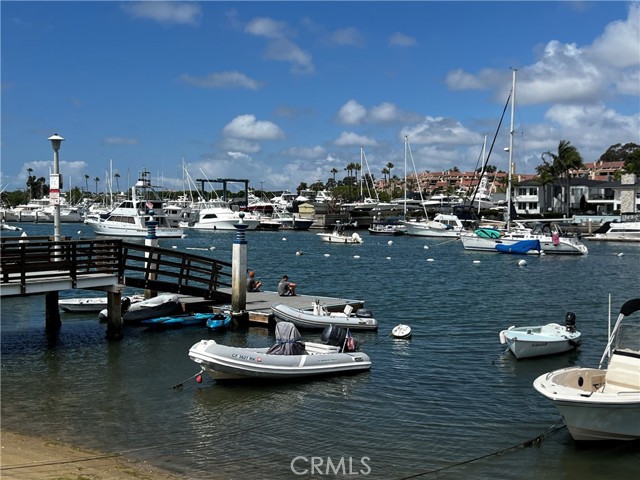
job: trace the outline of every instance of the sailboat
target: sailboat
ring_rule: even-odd
[[[516,93],[516,68],[512,75],[512,87],[509,97],[511,108],[510,135],[509,146],[509,159],[507,191],[506,229],[502,231],[491,228],[481,228],[469,233],[463,233],[460,237],[465,250],[523,254],[568,254],[583,255],[588,253],[588,249],[577,237],[564,235],[558,225],[542,225],[534,229],[529,229],[522,226],[515,228],[511,225],[512,205],[513,148],[515,103]]]
[[[407,159],[410,154],[413,162],[409,143],[408,136],[405,136],[405,201],[404,205],[405,211],[405,218],[401,223],[408,235],[431,237],[448,237],[455,238],[459,237],[465,226],[456,215],[441,213],[435,216],[433,220],[429,220],[424,201],[420,202],[423,209],[424,218],[419,220],[407,218],[407,209],[406,194],[407,180],[406,176],[407,168]],[[419,185],[419,183],[416,174],[416,180]],[[415,171],[415,163],[414,166],[414,173]]]

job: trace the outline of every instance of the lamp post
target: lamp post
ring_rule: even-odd
[[[54,205],[54,241],[59,242],[61,239],[60,222],[60,191],[62,187],[62,178],[59,171],[59,151],[63,138],[57,134],[55,134],[47,139],[51,142],[54,153],[54,165],[53,172],[50,176],[50,193],[49,191],[50,204]]]

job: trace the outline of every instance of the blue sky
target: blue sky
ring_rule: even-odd
[[[85,175],[90,175],[89,190],[104,189],[110,173],[118,173],[121,190],[135,180],[143,167],[151,172],[155,183],[168,188],[183,187],[183,161],[192,178],[248,178],[253,188],[294,190],[301,182],[327,181],[334,167],[340,180],[348,163],[359,162],[363,146],[369,169],[377,179],[388,162],[394,163],[393,175],[404,176],[404,135],[408,135],[416,170],[476,169],[485,134],[492,140],[511,86],[512,68],[517,68],[514,162],[518,173],[534,173],[543,152],[556,150],[560,140],[569,140],[581,153],[585,162],[595,161],[613,143],[640,142],[640,4],[636,2],[190,2],[1,2],[2,151],[0,185],[8,190],[25,189],[28,168],[47,179],[53,164],[53,152],[47,138],[56,132],[65,138],[60,153],[60,169],[65,186],[86,187]],[[508,112],[489,163],[506,171],[509,117]]]

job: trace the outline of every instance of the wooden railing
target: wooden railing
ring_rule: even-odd
[[[219,287],[230,287],[231,264],[199,255],[188,254],[161,248],[124,242],[120,239],[101,238],[97,239],[73,240],[67,238],[56,242],[50,237],[1,237],[0,242],[0,275],[3,283],[20,282],[24,294],[27,282],[60,278],[70,278],[74,289],[79,275],[94,274],[109,274],[117,276],[119,283],[127,286],[151,290],[195,296],[210,300],[230,302],[230,295],[219,291]]]

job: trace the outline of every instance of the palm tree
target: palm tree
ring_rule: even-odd
[[[85,179],[85,192],[89,193],[88,186],[88,181],[90,177],[88,174],[86,174],[84,175]]]
[[[96,184],[96,188],[95,192],[97,196],[98,190],[98,182],[100,181],[99,177],[96,176],[94,179],[94,180]]]
[[[571,145],[569,141],[565,140],[561,140],[558,147],[557,153],[553,153],[549,151],[542,154],[542,158],[545,164],[549,164],[545,157],[552,158],[551,167],[556,178],[560,178],[564,176],[566,180],[565,199],[566,213],[567,217],[571,217],[570,188],[571,184],[570,171],[579,169],[584,167],[584,163],[580,154],[576,147]]]
[[[359,163],[354,163],[353,166],[353,168],[355,172],[355,183],[358,184],[358,172],[361,171],[361,164]]]
[[[543,159],[543,165],[536,166],[537,178],[537,182],[541,185],[542,195],[542,201],[543,205],[547,205],[546,194],[546,190],[545,186],[555,180],[553,169],[553,165],[549,163]]]
[[[115,172],[114,177],[116,180],[116,192],[119,193],[119,182],[120,174]]]
[[[335,184],[335,177],[338,171],[338,169],[334,167],[334,168],[331,169],[330,172],[332,174],[334,182]]]
[[[31,174],[33,171],[33,169],[29,167],[28,169],[27,167],[28,177],[27,181],[28,193],[28,199],[31,200],[31,184],[32,186]]]
[[[390,162],[389,161],[386,165],[386,167],[388,171],[389,184],[391,184],[391,181],[392,177],[391,173],[394,167],[394,164]]]
[[[381,171],[382,174],[383,172],[383,183],[384,185],[387,181],[387,174],[391,173],[390,172],[390,170],[388,168],[384,167]]]

